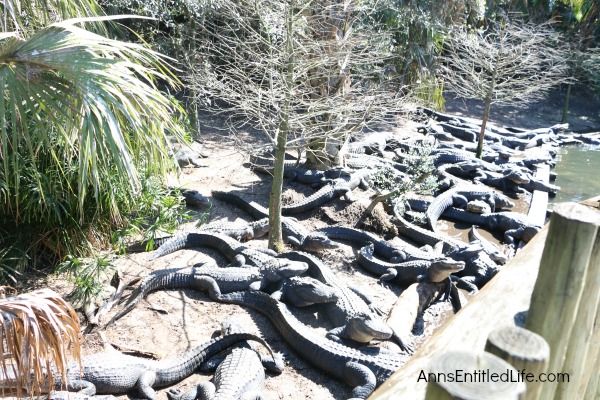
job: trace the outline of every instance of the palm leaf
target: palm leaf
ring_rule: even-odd
[[[45,390],[47,382],[53,383],[53,374],[61,374],[62,382],[66,382],[66,371],[68,360],[68,354],[72,351],[74,359],[79,360],[80,354],[79,332],[80,328],[77,316],[73,308],[56,293],[48,289],[44,289],[27,294],[0,300],[0,316],[1,320],[0,331],[0,352],[9,354],[9,359],[3,358],[0,364],[0,371],[3,375],[4,380],[11,380],[17,391],[17,397],[22,397],[23,389],[34,396],[42,394]]]
[[[105,14],[102,9],[95,0],[4,0],[2,10],[4,15],[0,20],[0,31],[7,32],[15,31],[20,33],[24,36],[28,36],[40,28],[47,26],[58,21],[72,18],[100,16]],[[96,25],[95,28],[99,29],[99,33],[106,33],[106,29],[100,25]]]
[[[71,188],[78,197],[81,213],[90,193],[97,202],[101,190],[113,190],[111,185],[124,183],[129,186],[132,196],[139,192],[138,172],[136,166],[143,164],[148,172],[164,175],[173,164],[166,162],[168,147],[164,132],[168,131],[180,136],[181,128],[173,122],[173,115],[184,112],[178,105],[157,90],[156,81],[174,85],[178,82],[168,68],[165,57],[140,45],[112,40],[74,26],[83,19],[60,22],[38,31],[28,39],[10,37],[0,40],[0,82],[4,95],[0,97],[0,118],[2,122],[0,146],[3,164],[3,175],[12,182],[13,195],[5,207],[18,211],[20,195],[20,171],[23,157],[35,161],[41,148],[50,152],[55,164],[52,170],[65,171],[64,160],[73,160],[68,169],[76,168],[78,172],[77,188]],[[119,177],[118,181],[106,179],[107,174],[113,174],[116,167]],[[44,204],[45,202],[41,181],[37,181]],[[114,218],[119,219],[118,210],[114,209]]]

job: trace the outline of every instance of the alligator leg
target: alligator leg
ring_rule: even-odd
[[[231,264],[234,267],[243,267],[248,264],[246,264],[246,258],[241,254],[237,254]]]
[[[301,246],[301,242],[296,237],[292,236],[288,236],[287,239],[288,243],[295,249],[299,249]]]
[[[156,396],[156,393],[152,387],[156,379],[156,373],[153,371],[146,371],[141,374],[138,380],[137,384],[137,388],[142,396],[146,399],[151,400],[155,400]]]
[[[67,390],[71,392],[77,392],[84,395],[93,396],[96,394],[96,388],[94,384],[88,381],[82,380],[72,380],[74,381],[69,381],[67,386]]]
[[[471,277],[462,277],[460,278],[453,276],[451,278],[456,281],[456,285],[457,287],[465,290],[472,294],[474,294],[478,292],[478,287],[471,281],[473,281],[475,277],[469,276]]]
[[[384,282],[393,280],[397,277],[398,273],[398,270],[394,268],[389,268],[386,272],[380,276],[380,281]]]
[[[348,288],[362,299],[364,300],[371,310],[373,312],[379,315],[383,315],[383,313],[381,309],[375,304],[374,299],[370,296],[366,294],[359,288],[354,286],[348,285]]]
[[[194,285],[196,290],[203,291],[207,291],[209,296],[213,300],[220,300],[222,294],[220,288],[217,283],[212,277],[208,276],[195,276],[194,279]]]
[[[203,399],[209,400],[213,399],[215,395],[216,389],[215,385],[211,382],[207,381],[199,384],[193,389],[187,392],[183,393],[181,391],[174,389],[169,389],[167,392],[167,396],[169,400],[190,400]]]
[[[354,386],[352,393],[352,398],[348,400],[362,399],[366,399],[374,390],[376,386],[376,378],[373,372],[366,366],[354,361],[349,361],[344,366],[344,371],[345,381],[349,383],[350,386]]]

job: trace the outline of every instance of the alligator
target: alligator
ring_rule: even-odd
[[[388,326],[376,315],[377,310],[370,298],[358,289],[349,286],[340,281],[329,267],[316,257],[307,253],[297,252],[290,252],[279,255],[288,259],[308,263],[308,275],[334,288],[338,298],[336,302],[326,303],[321,306],[331,321],[337,327],[327,332],[327,337],[333,340],[344,338],[350,339],[361,343],[367,343],[374,339],[388,339],[392,333]]]
[[[561,188],[558,186],[553,184],[542,182],[544,181],[534,178],[532,178],[528,183],[521,185],[522,188],[530,192],[532,192],[536,190],[549,193],[554,196]]]
[[[299,213],[307,211],[324,204],[331,200],[343,196],[346,201],[351,201],[351,194],[352,190],[359,186],[367,188],[366,180],[373,172],[369,169],[363,169],[355,172],[348,178],[342,178],[336,179],[333,183],[326,185],[310,196],[298,202],[282,207],[282,213],[287,215]]]
[[[443,253],[456,251],[466,247],[466,244],[447,235],[434,232],[420,227],[408,221],[398,213],[394,212],[394,217],[392,221],[398,229],[398,233],[421,245],[425,245],[436,246],[440,241],[443,245],[442,250]]]
[[[208,232],[219,233],[233,238],[237,240],[249,240],[263,236],[269,231],[269,225],[268,216],[259,220],[242,224],[236,224],[228,222],[216,222],[201,226],[189,232],[183,232],[174,236],[167,236],[134,243],[126,248],[126,253],[144,252],[154,250],[174,239],[175,236],[183,236],[185,241],[185,236],[190,232]]]
[[[441,149],[437,150],[432,150],[431,154],[434,158],[434,165],[437,167],[443,164],[455,164],[461,162],[470,161],[474,161],[479,163],[480,168],[490,171],[496,172],[500,171],[500,167],[494,164],[475,158],[475,155],[466,151],[446,149]]]
[[[116,397],[112,395],[90,395],[77,392],[71,392],[64,390],[59,391],[52,391],[46,395],[35,398],[21,398],[24,400],[116,400]]]
[[[306,276],[283,279],[278,283],[276,289],[270,294],[273,298],[291,305],[295,307],[304,307],[316,304],[335,302],[339,299],[336,289],[331,286],[311,277]]]
[[[469,231],[469,241],[478,241],[482,246],[484,250],[490,257],[494,261],[498,264],[503,265],[508,262],[508,258],[500,249],[496,244],[491,242],[482,236],[477,230],[474,224]]]
[[[448,219],[461,222],[464,222],[468,224],[482,226],[488,226],[489,222],[489,218],[487,218],[487,214],[478,214],[453,207],[449,207],[443,212],[442,216]],[[420,199],[410,198],[406,200],[410,208],[416,212],[425,212],[432,202]]]
[[[456,203],[461,201],[465,205],[470,200],[477,199],[481,199],[487,202],[493,210],[500,208],[514,207],[514,203],[510,201],[507,197],[493,190],[480,185],[470,185],[462,186],[462,185],[450,189],[435,198],[426,211],[427,219],[430,228],[435,231],[436,222],[446,209]]]
[[[156,396],[155,388],[168,386],[176,383],[190,376],[207,360],[237,343],[245,341],[254,341],[259,343],[267,349],[274,359],[275,354],[264,340],[258,336],[246,333],[234,333],[213,339],[201,345],[195,347],[177,356],[162,360],[155,360],[123,354],[107,344],[105,351],[81,358],[81,363],[74,360],[67,363],[66,381],[64,385],[60,374],[54,374],[54,385],[56,389],[75,391],[79,394],[89,396],[97,394],[124,394],[136,388],[143,399],[155,400]],[[3,382],[11,382],[9,378]]]
[[[372,233],[357,229],[346,227],[334,226],[319,229],[324,234],[333,239],[349,241],[362,246],[370,242],[374,244],[375,253],[384,258],[395,262],[404,261],[410,258],[431,259],[436,257],[430,253],[423,251],[407,243],[400,243],[402,242],[393,243],[384,240]]]
[[[434,173],[438,178],[438,189],[444,191],[449,189],[449,188],[461,185],[468,185],[472,183],[449,172],[448,169],[454,168],[457,166],[454,164],[443,164],[435,169]],[[456,165],[466,163],[469,161],[464,161]]]
[[[338,248],[338,243],[332,241],[326,236],[317,232],[313,232],[309,233],[303,226],[303,225],[294,218],[288,217],[282,217],[282,229],[283,239],[297,250],[301,251],[316,252],[326,249]],[[269,212],[268,209],[254,202],[248,202],[235,194],[227,192],[213,191],[212,194],[214,198],[226,202],[239,208],[251,215],[254,218],[261,218],[268,217]]]
[[[245,241],[261,237],[267,234],[269,230],[269,221],[268,216],[259,220],[251,222],[247,222],[242,224],[235,224],[228,222],[217,222],[203,225],[196,230],[198,231],[202,231],[222,234],[233,238],[239,241]]]
[[[385,150],[388,145],[388,142],[393,141],[396,136],[392,133],[388,132],[376,132],[366,137],[361,140],[347,145],[345,149],[347,153],[356,154],[377,154],[383,158],[385,155]]]
[[[518,239],[528,242],[542,228],[528,222],[527,217],[522,214],[514,212],[506,212],[506,211],[484,214],[477,214],[452,207],[448,207],[442,214],[445,218],[483,227],[490,230],[496,230],[504,233],[504,239],[507,244],[513,244]],[[419,211],[429,206],[427,201],[416,199],[408,199],[409,204],[414,210]]]
[[[214,262],[188,267],[154,271],[144,278],[141,283],[130,296],[127,303],[122,310],[113,317],[105,326],[108,326],[128,313],[144,298],[151,292],[161,289],[192,289],[201,291],[208,290],[210,295],[213,300],[216,294],[210,291],[213,280],[217,284],[221,292],[225,293],[242,290],[262,290],[269,284],[297,275],[302,272],[297,269],[295,264],[288,266],[283,266],[273,263],[262,268],[252,267],[244,265],[235,267],[220,268]]]
[[[399,263],[389,263],[376,259],[373,255],[374,247],[371,242],[369,245],[365,246],[360,250],[357,258],[358,262],[363,268],[380,276],[380,280],[385,281],[392,281],[403,286],[408,286],[413,283],[424,281],[437,283],[443,281],[451,274],[461,271],[465,267],[465,263],[461,261],[456,261],[450,258],[442,257],[431,260],[416,260]]]
[[[271,265],[288,268],[291,271],[296,271],[295,275],[299,275],[309,267],[304,263],[297,263],[286,260],[275,258],[276,253],[267,251],[252,249],[245,246],[233,239],[217,233],[199,232],[190,232],[189,234],[179,237],[175,237],[173,241],[166,243],[154,252],[153,260],[154,259],[181,249],[199,247],[207,247],[215,249],[221,253],[232,262],[239,264],[244,264],[247,260],[249,264],[259,267],[261,269],[270,268]],[[240,260],[241,255],[245,260]]]
[[[465,268],[460,272],[456,274],[461,276],[461,281],[465,282],[469,282],[479,288],[483,287],[498,271],[498,265],[483,251],[478,254],[470,257],[465,257],[461,260],[465,262]]]
[[[368,347],[357,349],[346,346],[336,341],[325,338],[312,329],[303,324],[294,316],[286,305],[261,292],[245,292],[236,292],[221,296],[220,301],[247,306],[264,315],[275,327],[288,345],[300,356],[320,370],[342,381],[353,388],[351,398],[356,399],[366,399],[373,391],[377,387],[385,381],[407,361],[408,355],[389,351],[380,348]]]
[[[520,213],[512,212],[498,212],[485,215],[489,218],[488,225],[490,229],[504,232],[504,241],[509,244],[514,244],[517,239],[523,240],[526,243],[534,237],[541,229],[541,227],[530,223],[527,218],[527,216]]]
[[[473,200],[468,202],[465,208],[467,211],[478,214],[484,214],[491,213],[491,210],[490,205],[481,200]]]
[[[181,193],[187,206],[194,207],[201,207],[209,205],[210,203],[209,199],[202,195],[196,190],[189,189],[185,189],[181,191]]]
[[[517,192],[521,191],[521,186],[527,184],[531,181],[531,176],[523,171],[520,170],[519,167],[513,164],[509,166],[505,165],[503,167],[503,171],[499,173],[479,170],[473,180],[478,183],[483,183],[486,185],[494,187],[506,192],[512,191]]]
[[[247,344],[242,346],[233,347],[225,357],[214,358],[205,364],[201,371],[206,372],[216,368],[213,380],[215,382],[202,382],[193,389],[184,393],[175,389],[169,389],[166,396],[171,400],[223,400],[246,399],[261,399],[265,377],[264,368],[275,374],[281,374],[284,369],[284,361],[280,354],[276,354],[274,358],[264,358]],[[224,325],[222,329],[223,334],[239,333],[243,330],[234,331],[231,325]]]
[[[330,183],[339,178],[350,176],[350,170],[340,167],[336,167],[326,170],[320,170],[304,168],[291,165],[291,162],[286,162],[284,168],[283,177],[291,181],[295,181],[304,184],[310,185],[314,187],[318,187]],[[255,171],[267,173],[271,175],[273,174],[273,165],[260,165],[252,167]]]

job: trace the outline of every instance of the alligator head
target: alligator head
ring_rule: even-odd
[[[296,307],[303,307],[315,304],[334,302],[338,300],[338,295],[334,288],[318,280],[311,277],[292,277],[286,281],[284,287],[285,292],[285,297],[289,303]]]
[[[267,234],[269,230],[269,222],[268,217],[260,220],[256,221],[252,224],[254,238],[262,237],[263,236]]]
[[[477,255],[484,250],[481,242],[477,241],[473,241],[465,245],[467,246],[457,248],[452,250],[447,253],[447,257],[441,259],[448,259],[448,256],[455,260],[466,260],[471,258]]]
[[[528,176],[523,172],[519,170],[510,170],[505,176],[506,179],[508,179],[518,185],[522,184],[526,184],[530,182],[530,180]]]
[[[285,278],[289,278],[300,275],[308,270],[308,264],[304,262],[295,261],[284,259],[275,259],[276,262],[271,265],[263,270],[264,277],[268,280],[272,282],[276,282],[280,280]]]
[[[473,200],[469,202],[468,202],[466,206],[467,211],[468,211],[479,214],[483,214],[490,213],[491,209],[489,205],[485,202],[480,200]]]
[[[433,260],[431,265],[428,271],[428,280],[433,283],[437,283],[443,281],[450,276],[450,274],[458,272],[464,269],[465,265],[465,261],[456,261],[451,258],[445,257],[439,259]]]
[[[495,204],[495,208],[512,208],[515,206],[514,202],[510,201],[506,196],[502,195],[499,193],[494,193]]]
[[[325,235],[319,232],[313,232],[306,236],[302,242],[301,246],[303,251],[312,252],[317,252],[326,249],[331,249],[339,247],[339,243],[335,242],[330,239]]]
[[[348,334],[348,337],[355,341],[363,343],[367,343],[374,339],[389,339],[393,333],[392,329],[383,321],[372,317],[368,315],[362,315],[353,317],[346,323],[346,330]]]

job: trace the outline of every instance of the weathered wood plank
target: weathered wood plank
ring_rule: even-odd
[[[407,362],[370,396],[369,400],[399,399],[414,400],[424,399],[427,384],[424,380],[418,380],[422,370],[427,372],[429,362],[434,355],[453,350],[472,351],[484,348],[489,333],[500,326],[514,325],[515,321],[523,318],[523,313],[529,309],[530,300],[537,276],[548,228],[545,226],[491,281],[459,312],[434,334]]]
[[[549,196],[547,192],[535,190],[532,194],[530,205],[527,216],[530,223],[540,226],[545,225],[546,213],[548,206]],[[547,164],[540,164],[538,167],[534,175],[535,178],[541,180],[545,183],[549,183],[550,169]]]

